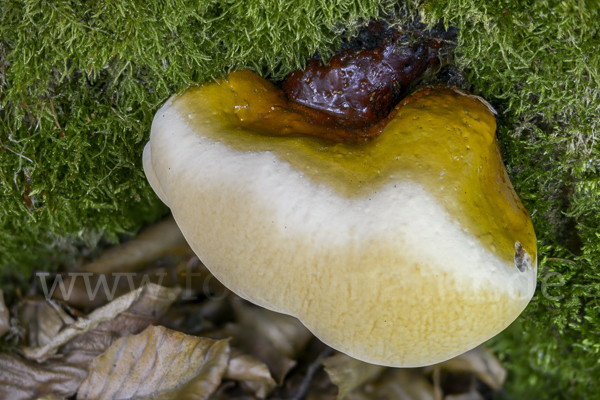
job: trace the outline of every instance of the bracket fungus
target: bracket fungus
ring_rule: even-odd
[[[315,110],[288,101],[280,89],[248,70],[231,73],[227,79],[190,89],[170,99],[156,114],[143,158],[146,175],[159,197],[170,207],[179,226],[197,255],[223,284],[242,297],[261,306],[299,318],[317,337],[336,349],[367,362],[390,366],[423,366],[449,359],[477,346],[507,327],[522,312],[535,291],[537,262],[535,236],[530,218],[514,191],[503,164],[495,135],[495,117],[481,99],[449,87],[424,87],[401,101],[382,121],[359,129],[327,125]]]

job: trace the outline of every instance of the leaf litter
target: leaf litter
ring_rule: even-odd
[[[332,382],[338,386],[339,390],[338,396],[341,400],[343,398],[354,389],[369,381],[373,380],[383,373],[386,368],[382,366],[365,363],[352,358],[342,353],[337,354],[325,359],[322,363]]]
[[[95,310],[86,317],[80,318],[57,333],[50,342],[40,347],[35,348],[25,347],[21,351],[26,357],[32,360],[42,360],[55,353],[61,347],[77,337],[82,335],[95,329],[103,322],[112,322],[120,314],[126,311],[141,297],[148,297],[157,302],[161,301],[171,303],[179,296],[180,289],[167,289],[151,284],[150,285],[138,288],[126,295],[119,297],[107,305],[99,308]]]
[[[12,299],[13,318],[21,328],[20,347],[0,354],[0,398],[13,400],[118,399],[200,399],[219,400],[234,399],[345,400],[391,399],[426,400],[473,400],[490,398],[501,391],[506,378],[506,372],[499,361],[482,346],[454,359],[426,368],[389,368],[368,364],[332,350],[317,339],[295,318],[260,308],[231,293],[215,279],[185,243],[173,220],[167,219],[126,243],[108,250],[92,263],[55,277],[57,290],[49,296]],[[0,333],[10,328],[9,314],[0,294]]]
[[[4,299],[4,294],[2,290],[0,288],[0,338],[10,330],[10,317],[9,312],[5,304]]]
[[[173,400],[187,398],[200,400],[207,399],[218,386],[227,368],[229,359],[229,347],[228,340],[215,341],[210,339],[188,335],[159,326],[151,326],[138,335],[129,335],[116,341],[109,349],[92,363],[88,376],[79,389],[77,400],[107,400],[152,399]]]
[[[91,362],[108,349],[112,343],[121,337],[131,334],[136,334],[157,321],[169,308],[180,292],[178,288],[170,289],[150,284],[116,300],[103,308],[96,311],[66,327],[48,343],[41,347],[32,348],[28,347],[19,350],[30,357],[21,357],[17,354],[0,354],[0,398],[13,400],[34,399],[51,394],[68,397],[76,393],[81,383],[86,378]]]
[[[75,321],[62,305],[53,302],[40,299],[27,299],[18,306],[17,313],[20,324],[27,333],[26,344],[30,348],[42,347],[50,343],[63,328],[74,323]]]

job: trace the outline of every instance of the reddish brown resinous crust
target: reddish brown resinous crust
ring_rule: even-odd
[[[331,58],[328,66],[321,61],[314,59],[309,61],[305,70],[292,72],[284,81],[282,87],[292,107],[296,104],[321,112],[312,115],[320,115],[321,123],[327,126],[352,130],[361,129],[376,124],[385,118],[404,95],[414,82],[419,80],[426,72],[437,64],[440,41],[433,39],[424,39],[416,38],[415,42],[409,45],[401,46],[399,42],[400,34],[394,30],[388,30],[383,33],[382,44],[373,48],[358,50],[345,50]],[[369,30],[376,34],[382,34],[383,27],[379,23],[369,25]]]

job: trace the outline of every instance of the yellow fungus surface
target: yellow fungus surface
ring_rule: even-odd
[[[221,142],[235,150],[244,151],[271,152],[316,183],[325,185],[346,198],[366,198],[394,181],[416,182],[434,196],[452,218],[487,250],[509,264],[515,256],[515,242],[519,241],[535,263],[536,257],[536,244],[534,230],[528,214],[514,191],[503,164],[495,135],[496,125],[494,117],[485,105],[476,98],[462,94],[450,88],[426,88],[401,102],[387,119],[373,128],[380,136],[362,143],[337,142],[313,136],[342,137],[341,130],[320,123],[305,110],[291,108],[280,90],[266,80],[247,70],[231,73],[227,79],[192,89],[173,100],[173,105],[189,123],[210,139]]]

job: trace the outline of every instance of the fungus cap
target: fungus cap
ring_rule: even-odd
[[[298,317],[321,341],[362,361],[389,366],[421,366],[441,362],[471,349],[503,330],[521,313],[533,295],[536,282],[536,241],[530,218],[513,189],[503,165],[495,136],[495,117],[479,99],[448,88],[424,88],[401,102],[380,126],[377,139],[358,144],[296,135],[321,130],[336,138],[335,129],[319,127],[307,114],[290,108],[279,89],[250,71],[237,71],[224,80],[194,88],[173,97],[157,112],[143,158],[146,175],[157,194],[170,208],[189,244],[214,275],[232,291],[259,306]]]

